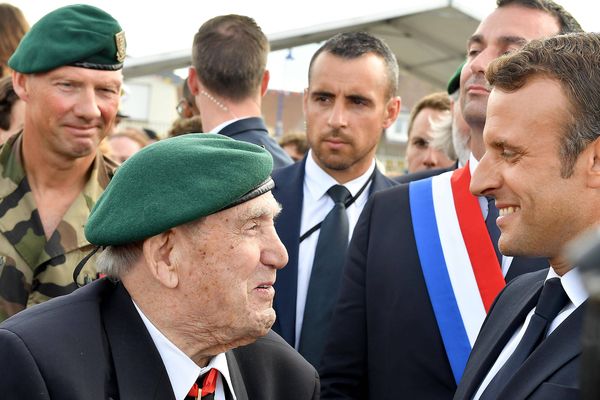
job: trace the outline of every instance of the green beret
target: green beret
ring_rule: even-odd
[[[463,61],[448,82],[447,91],[448,94],[452,94],[457,91],[460,87],[460,77],[463,66],[466,64],[466,61]]]
[[[126,43],[124,33],[118,22],[110,15],[102,10],[92,6],[79,4],[63,7],[51,12],[38,21],[23,38],[8,62],[9,67],[16,71],[29,74],[49,71],[62,66],[75,66],[93,69],[108,70],[118,70],[122,68],[125,57]]]
[[[270,177],[273,165],[271,154],[262,147],[216,134],[187,134],[159,141],[140,150],[121,165],[95,205],[85,226],[85,236],[90,243],[100,246],[119,245],[135,242],[156,235],[169,229],[217,212],[264,194],[273,188],[273,182]]]

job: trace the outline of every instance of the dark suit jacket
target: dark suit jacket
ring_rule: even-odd
[[[515,400],[526,399],[548,399],[559,400],[578,399],[582,396],[579,391],[579,369],[580,363],[582,322],[585,311],[586,302],[579,307],[548,336],[530,356],[509,382],[499,398]],[[523,275],[513,281],[500,293],[490,311],[476,341],[454,399],[471,399],[510,338],[524,321],[526,316],[535,306],[547,275],[546,270]]]
[[[293,160],[289,156],[269,134],[263,120],[258,117],[251,117],[238,120],[226,126],[217,133],[230,137],[234,139],[251,143],[264,147],[272,155],[274,164],[274,169],[286,166],[292,164]]]
[[[444,168],[428,169],[412,173],[408,173],[391,178],[396,182],[401,184],[423,179],[438,175],[458,168],[458,161],[451,166],[452,167]]]
[[[160,355],[124,287],[102,278],[66,296],[60,297],[21,312],[0,325],[0,365],[4,365],[0,378],[0,391],[2,399],[63,399],[67,400],[116,399],[143,399],[172,400],[174,396],[168,376]],[[234,390],[238,399],[319,399],[319,382],[316,371],[278,336],[272,332],[251,345],[226,352]]]
[[[295,333],[298,263],[299,241],[303,202],[303,190],[306,156],[302,161],[287,167],[274,171],[273,176],[275,187],[272,192],[277,201],[283,206],[282,211],[275,221],[275,225],[278,235],[288,251],[289,260],[287,266],[278,272],[275,287],[276,292],[274,306],[277,316],[273,329],[283,337],[293,347],[295,343]],[[370,188],[370,194],[393,186],[394,182],[382,174],[377,170]]]
[[[408,399],[431,400],[451,399],[456,389],[456,385],[434,314],[424,279],[413,232],[408,185],[399,186],[374,194],[362,213],[351,241],[340,294],[321,368],[322,398],[333,399]],[[512,269],[527,269],[528,261],[515,257]]]

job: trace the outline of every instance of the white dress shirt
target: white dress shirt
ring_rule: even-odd
[[[202,368],[196,364],[155,327],[134,302],[134,304],[148,331],[161,357],[168,375],[176,400],[184,400],[190,390],[199,376],[209,372],[210,369],[215,368],[221,373],[218,375],[215,396],[215,400],[226,400],[222,379],[224,376],[234,400],[236,399],[229,372],[228,365],[225,353],[221,353],[213,357],[207,366]]]
[[[477,196],[484,220],[487,218],[489,205],[486,196]],[[513,256],[507,256],[503,255],[502,258],[502,265],[501,265],[503,276],[507,276],[506,275],[513,259]],[[471,177],[472,177],[479,162],[471,153],[469,161],[469,165]]]
[[[327,193],[330,187],[339,183],[332,177],[320,168],[313,159],[312,150],[309,150],[305,166],[305,174],[303,188],[303,202],[300,233],[302,235],[314,226],[323,221],[335,204]],[[295,347],[298,348],[307,294],[316,247],[320,231],[318,230],[302,241],[299,246],[296,314]],[[350,239],[358,218],[368,199],[371,181],[355,202],[346,209],[349,222],[349,239]],[[375,168],[375,159],[372,164],[364,174],[344,185],[354,197],[370,177]]]
[[[561,279],[561,283],[570,301],[567,304],[550,324],[547,335],[551,334],[568,316],[588,298],[588,293],[585,288],[579,272],[576,267],[569,271],[560,278],[552,268],[550,267],[546,280],[557,277]],[[517,329],[500,354],[480,386],[473,399],[478,400],[491,381],[515,350],[522,338],[533,314],[535,310],[535,308],[530,311],[521,327]]]

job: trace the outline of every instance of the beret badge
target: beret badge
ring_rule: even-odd
[[[120,63],[124,62],[126,54],[126,42],[125,35],[124,31],[121,31],[115,34],[115,42],[117,50],[116,56],[118,61]]]

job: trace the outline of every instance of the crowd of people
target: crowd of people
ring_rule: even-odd
[[[0,20],[14,25],[8,47],[0,46],[0,112],[9,111],[0,121],[0,361],[9,367],[0,374],[0,392],[5,399],[431,399],[575,399],[596,391],[581,388],[582,354],[581,338],[589,292],[576,265],[564,253],[564,245],[600,223],[600,209],[595,207],[600,187],[600,34],[584,32],[570,13],[552,0],[497,0],[497,8],[483,19],[467,43],[466,58],[449,80],[447,90],[423,97],[412,109],[408,128],[407,175],[389,178],[378,166],[375,152],[385,130],[394,124],[401,110],[398,58],[384,41],[368,32],[341,32],[324,41],[311,58],[303,101],[306,131],[284,136],[279,143],[270,136],[260,112],[270,77],[266,64],[270,43],[253,18],[234,14],[218,16],[203,23],[193,39],[192,62],[177,109],[179,117],[164,140],[148,129],[115,129],[122,90],[127,39],[118,21],[104,10],[88,5],[69,5],[48,13],[30,28],[17,8],[0,3]]]

